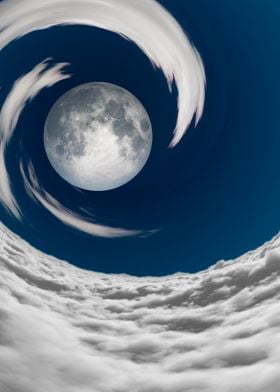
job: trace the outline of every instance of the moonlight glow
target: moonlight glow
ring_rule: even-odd
[[[91,191],[103,191],[113,189],[122,186],[131,180],[141,171],[149,156],[152,144],[152,129],[149,117],[141,103],[129,92],[121,87],[106,83],[89,83],[74,88],[62,96],[55,104],[48,115],[45,126],[44,139],[45,148],[49,161],[58,174],[72,185]]]

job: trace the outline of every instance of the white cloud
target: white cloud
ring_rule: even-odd
[[[280,242],[278,237],[263,247],[232,262],[221,262],[208,270],[194,275],[181,274],[160,278],[147,277],[139,278],[122,275],[107,275],[81,270],[62,261],[40,253],[0,225],[1,272],[0,282],[0,390],[18,392],[37,392],[41,390],[48,392],[107,392],[111,391],[134,392],[234,392],[238,391],[255,392],[278,392],[280,380],[280,320],[279,311],[280,289]]]
[[[99,27],[119,34],[135,43],[149,58],[155,66],[162,70],[170,86],[174,80],[178,89],[178,119],[171,144],[172,148],[180,141],[195,115],[197,123],[202,115],[205,97],[205,74],[202,61],[197,51],[190,42],[177,21],[155,0],[100,0],[5,0],[0,3],[0,50],[13,40],[26,34],[37,30],[57,25],[68,24],[79,24]]]
[[[21,114],[28,102],[32,99],[44,88],[49,87],[72,76],[63,72],[63,70],[68,64],[62,63],[51,66],[49,64],[49,59],[47,59],[39,64],[31,71],[17,80],[5,101],[0,112],[0,128],[1,132],[0,145],[0,201],[9,213],[21,220],[22,212],[14,195],[10,179],[5,160],[5,152],[8,144],[14,132]],[[140,231],[102,225],[92,221],[86,220],[84,216],[75,213],[66,208],[43,189],[41,187],[35,175],[35,170],[31,164],[28,175],[24,173],[22,162],[20,160],[20,168],[26,191],[33,199],[39,202],[52,214],[63,223],[67,225],[91,235],[110,238],[139,235],[143,233]]]
[[[34,201],[38,202],[59,220],[64,224],[88,234],[105,238],[115,238],[119,237],[139,235],[143,233],[140,231],[102,225],[96,222],[87,220],[84,216],[78,214],[66,208],[57,200],[40,186],[39,182],[36,176],[35,170],[32,164],[30,162],[26,174],[22,162],[20,162],[20,168],[25,188],[28,194]]]
[[[25,107],[36,95],[40,93],[43,88],[50,87],[58,82],[70,77],[70,75],[63,72],[63,69],[69,64],[65,63],[60,63],[49,67],[49,59],[47,59],[39,64],[31,71],[17,80],[14,84],[1,109],[0,114],[0,174],[1,178],[0,185],[0,200],[5,208],[14,215],[19,218],[20,216],[20,208],[12,192],[11,183],[5,161],[5,153],[7,145],[12,137],[20,116]],[[0,34],[0,42],[1,40],[1,32]]]
[[[203,112],[205,93],[205,74],[201,58],[176,21],[160,4],[153,0],[118,0],[117,4],[114,0],[39,0],[5,0],[0,3],[0,51],[13,40],[31,32],[57,25],[68,24],[81,24],[98,27],[115,32],[132,41],[146,54],[154,65],[162,70],[170,86],[175,80],[178,90],[178,119],[171,144],[172,148],[180,141],[194,116],[198,122]],[[5,161],[5,151],[16,127],[20,116],[24,108],[41,90],[69,77],[63,70],[67,64],[62,63],[49,67],[47,59],[15,82],[1,109],[0,116],[0,200],[8,212],[20,219],[21,211],[13,192]],[[32,193],[49,211],[66,224],[84,231],[90,234],[108,237],[122,236],[139,234],[139,231],[107,227],[90,222],[75,214],[65,208],[45,192],[37,193],[38,189]]]

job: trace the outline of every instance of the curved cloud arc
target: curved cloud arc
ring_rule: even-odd
[[[44,189],[40,185],[35,172],[34,166],[30,162],[25,172],[23,164],[24,163],[20,162],[20,169],[26,191],[31,198],[36,202],[40,203],[43,207],[53,215],[61,222],[66,225],[82,232],[99,237],[106,238],[115,238],[133,236],[142,234],[142,231],[133,230],[116,227],[106,226],[98,223],[92,220],[87,220],[82,216],[70,210],[64,206]]]
[[[65,68],[69,63],[50,64],[50,59],[46,59],[29,72],[20,78],[15,82],[2,107],[0,113],[0,173],[1,177],[0,186],[0,201],[8,213],[20,220],[23,214],[13,193],[12,186],[6,165],[5,158],[5,153],[7,145],[12,137],[18,123],[20,117],[26,105],[45,88],[50,87],[57,83],[70,77],[70,74],[65,73]],[[24,173],[22,162],[20,162],[20,168],[25,188],[28,194],[34,201],[38,202],[60,221],[66,225],[81,231],[90,235],[106,238],[114,238],[132,236],[143,234],[142,231],[107,226],[100,224],[92,219],[88,220],[83,216],[76,213],[66,208],[53,197],[40,187],[33,166],[30,164],[28,168],[28,175]]]
[[[0,200],[7,211],[18,219],[21,217],[21,210],[13,194],[11,183],[5,161],[5,154],[7,145],[12,137],[19,120],[21,114],[25,107],[36,95],[40,93],[43,88],[50,87],[59,82],[70,77],[70,75],[63,72],[64,67],[68,65],[67,63],[62,63],[49,67],[49,59],[47,59],[39,64],[32,70],[20,78],[15,82],[2,107],[0,113],[0,174],[1,178],[0,185]]]
[[[37,30],[57,25],[78,24],[93,26],[112,31],[133,42],[148,56],[154,66],[162,70],[171,90],[171,86],[174,80],[178,89],[178,116],[173,138],[170,144],[172,148],[180,141],[195,115],[197,124],[202,115],[205,96],[205,73],[201,58],[175,19],[158,3],[154,0],[118,0],[117,4],[114,0],[39,0],[5,0],[0,3],[0,52],[12,41]],[[44,88],[52,86],[56,83],[71,77],[63,71],[67,63],[60,63],[50,67],[48,59],[38,65],[31,71],[17,80],[7,97],[0,111],[0,172],[1,176],[0,191],[0,200],[8,212],[17,218],[21,220],[21,211],[13,192],[5,161],[5,151],[16,127],[20,116],[26,105]],[[64,208],[44,192],[37,193],[37,199],[53,214],[65,223],[88,233],[110,237],[141,234],[142,232],[117,228],[111,228],[100,226],[92,222],[83,222],[83,218]]]
[[[197,124],[203,112],[205,96],[205,73],[201,58],[197,51],[188,39],[177,21],[158,3],[154,0],[101,0],[4,0],[0,5],[0,50],[15,39],[34,31],[57,25],[78,24],[99,27],[116,33],[132,41],[148,56],[152,63],[164,73],[170,88],[174,80],[178,89],[178,117],[170,147],[178,145],[195,115]]]
[[[82,270],[40,252],[30,246],[12,233],[0,223],[0,338],[0,390],[14,392],[46,390],[75,392],[79,390],[105,392],[111,391],[214,392],[259,391],[278,392],[280,383],[280,319],[279,315],[280,263],[280,236],[275,237],[270,243],[231,262],[221,261],[209,269],[195,274],[180,274],[159,278],[149,277],[139,278],[122,275],[106,275]],[[114,5],[136,5],[139,10],[155,7],[162,12],[166,12],[152,0],[87,0],[5,0],[0,3],[0,44],[2,48],[13,39],[37,28],[43,28],[46,16],[61,24],[61,20],[80,5],[91,8],[93,4],[108,8],[113,13]],[[204,97],[203,65],[193,48],[195,63],[200,63],[200,68],[190,68],[186,76],[181,69],[175,76],[172,69],[173,60],[169,58],[164,67],[145,46],[151,60],[164,71],[170,84],[174,77],[179,89],[179,108],[178,121],[171,147],[177,144],[185,132],[185,126],[195,113],[197,122],[202,113]],[[4,158],[5,147],[18,120],[11,115],[22,111],[27,101],[36,95],[31,94],[29,98],[9,103],[1,111],[0,192],[1,201],[15,214],[20,212],[12,193]],[[37,185],[31,165],[24,185],[30,196],[61,213],[68,213],[68,224],[73,223],[68,211]],[[46,80],[43,76],[47,71],[42,65],[35,79]],[[63,76],[61,68],[56,68],[52,81]],[[186,80],[196,85],[197,89],[187,90]],[[52,6],[56,9],[51,17],[47,14]],[[189,109],[189,117],[185,117],[185,107]],[[193,74],[199,81],[190,80]],[[46,88],[50,83],[43,83]]]

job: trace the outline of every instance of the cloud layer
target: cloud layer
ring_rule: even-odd
[[[195,275],[179,274],[163,278],[118,276],[101,274],[80,270],[64,262],[39,252],[14,235],[4,227],[0,225],[0,320],[0,390],[4,392],[65,392],[152,392],[246,392],[278,392],[280,381],[280,320],[279,311],[280,289],[280,266],[279,237],[254,252],[249,253],[232,262],[220,262],[208,270]]]
[[[39,252],[0,224],[0,392],[195,392],[278,392],[280,383],[280,236],[258,249],[230,262],[221,261],[208,270],[193,275],[179,274],[162,278],[139,278],[122,275],[107,275],[81,270],[65,262]],[[170,86],[175,80],[178,90],[178,119],[171,144],[172,148],[180,141],[194,116],[198,122],[202,114],[205,95],[205,75],[201,58],[173,17],[154,0],[30,0],[5,0],[0,3],[0,51],[13,40],[36,30],[63,24],[80,24],[95,26],[115,32],[134,42],[164,74]],[[20,218],[20,207],[14,197],[5,161],[5,151],[24,108],[41,90],[71,76],[62,72],[66,64],[50,65],[45,61],[16,81],[0,112],[0,200],[11,214]],[[123,229],[107,227],[84,219],[63,206],[40,186],[33,166],[20,163],[26,192],[64,223],[91,234],[109,237],[134,234]]]

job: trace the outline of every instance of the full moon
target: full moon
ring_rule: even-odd
[[[60,97],[51,109],[47,117],[44,130],[44,144],[46,153],[50,163],[54,169],[64,180],[77,187],[92,191],[104,191],[117,188],[129,182],[141,171],[147,161],[151,151],[153,137],[151,124],[148,114],[138,99],[128,91],[118,86],[107,83],[88,83],[75,87]]]

